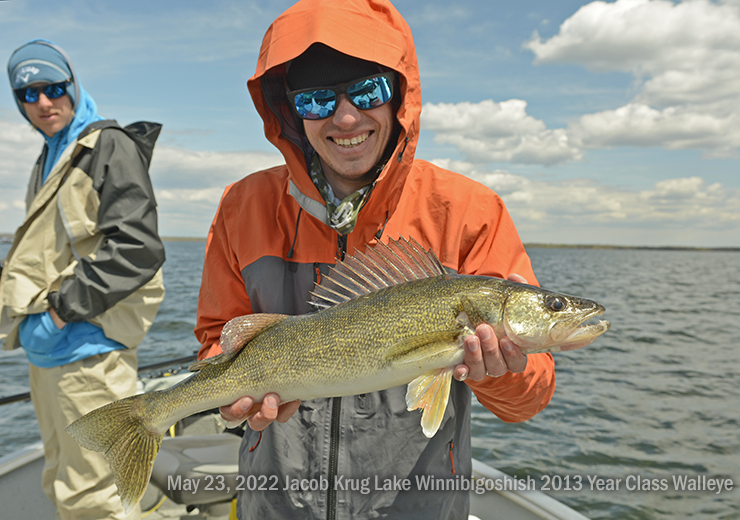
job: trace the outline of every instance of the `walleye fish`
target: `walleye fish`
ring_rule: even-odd
[[[104,453],[111,467],[125,509],[129,511],[143,496],[164,433],[172,424],[192,414],[229,404],[247,394],[259,402],[269,391],[279,394],[283,402],[362,394],[407,384],[407,410],[422,409],[421,426],[426,437],[432,437],[440,426],[447,404],[454,367],[464,360],[463,340],[481,323],[490,323],[498,337],[508,336],[525,354],[574,350],[585,346],[610,328],[609,322],[583,324],[606,310],[596,302],[492,277],[447,274],[435,254],[413,241],[402,239],[379,244],[340,262],[312,291],[312,304],[322,309],[306,315],[254,314],[233,319],[224,326],[221,336],[222,354],[190,365],[197,373],[169,389],[129,397],[98,408],[70,424],[66,429],[83,447]]]

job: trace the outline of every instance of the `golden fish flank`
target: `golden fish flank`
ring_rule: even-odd
[[[129,511],[143,495],[163,434],[172,424],[189,415],[234,402],[238,398],[248,394],[258,402],[269,392],[276,392],[284,402],[369,393],[406,384],[408,410],[422,409],[421,429],[428,438],[438,431],[448,402],[453,367],[463,361],[463,341],[481,322],[492,325],[498,337],[509,336],[525,354],[583,348],[608,329],[610,323],[582,324],[605,310],[596,302],[486,276],[448,275],[433,252],[424,250],[417,242],[402,239],[373,247],[341,262],[314,289],[312,302],[322,310],[303,316],[260,314],[237,317],[225,325],[220,339],[224,354],[192,364],[196,374],[170,389],[126,398],[93,411],[69,425],[66,430],[84,447],[106,453],[124,506]]]

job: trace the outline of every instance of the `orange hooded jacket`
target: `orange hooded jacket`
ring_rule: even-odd
[[[391,4],[382,0],[304,0],[291,7],[270,26],[263,40],[255,74],[248,82],[248,89],[264,124],[265,135],[281,152],[287,164],[249,175],[226,188],[209,233],[195,331],[201,344],[200,359],[220,353],[219,338],[223,325],[233,317],[259,312],[298,314],[311,310],[306,302],[315,280],[345,251],[364,250],[366,244],[375,244],[383,235],[411,237],[434,250],[447,270],[462,273],[506,277],[515,272],[536,283],[529,259],[502,200],[492,190],[463,176],[415,158],[422,102],[416,54],[410,28]],[[401,129],[395,149],[379,175],[351,233],[343,237],[329,227],[324,200],[307,172],[307,162],[313,152],[287,103],[285,81],[286,65],[317,41],[347,54],[397,71],[400,101],[396,117]],[[506,422],[527,420],[547,406],[555,388],[554,363],[551,354],[530,354],[525,372],[479,381],[453,382],[453,420],[434,437],[450,435],[449,455],[445,443],[434,448],[448,465],[452,465],[452,441],[466,461],[457,469],[469,472],[469,395],[463,389],[469,386],[483,405]],[[258,463],[256,452],[242,457],[242,471],[256,473],[280,466],[280,453],[272,452],[269,459]],[[282,462],[291,467],[293,457],[320,457],[322,443],[300,449]],[[265,430],[261,447],[279,434],[296,440],[277,423]],[[352,466],[376,464],[375,456],[361,459],[362,448],[354,448]],[[418,417],[408,413],[416,425],[413,442],[426,443],[418,427]],[[408,467],[435,472],[409,455]],[[324,424],[312,404],[310,424]],[[387,454],[393,465],[403,466],[398,453]],[[362,414],[342,407],[343,418]],[[349,418],[340,436],[355,427]],[[266,507],[255,494],[255,508]],[[393,422],[386,417],[383,423],[389,432]]]
[[[265,35],[255,74],[247,85],[264,125],[266,136],[285,156],[286,165],[251,175],[227,187],[209,233],[195,333],[202,346],[200,359],[219,353],[218,341],[222,326],[233,317],[256,312],[278,312],[253,308],[243,275],[246,268],[265,257],[276,257],[303,266],[311,264],[334,265],[338,250],[338,234],[327,225],[324,202],[308,173],[300,134],[283,94],[285,65],[314,43],[319,42],[361,59],[376,62],[399,73],[402,103],[396,115],[402,129],[395,152],[374,184],[373,191],[361,213],[355,230],[347,236],[346,250],[364,250],[366,244],[375,244],[379,235],[413,237],[426,247],[431,246],[446,267],[458,273],[506,277],[512,273],[522,274],[531,284],[537,281],[513,223],[501,199],[487,187],[413,157],[417,145],[422,102],[416,54],[409,26],[388,2],[310,0],[297,3],[274,22]],[[526,373],[468,383],[483,404],[505,421],[517,422],[528,419],[546,406],[554,390],[554,362],[549,354],[530,356]],[[308,293],[303,292],[294,304],[306,313]],[[278,101],[267,100],[263,85],[279,89],[269,95]],[[296,223],[301,206],[308,215]]]

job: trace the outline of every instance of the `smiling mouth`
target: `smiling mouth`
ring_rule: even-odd
[[[370,131],[365,133],[348,139],[336,138],[331,137],[330,139],[336,144],[340,146],[345,148],[349,148],[360,145],[368,139],[370,135]]]

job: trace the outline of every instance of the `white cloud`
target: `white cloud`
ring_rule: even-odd
[[[494,190],[502,197],[525,241],[576,243],[604,243],[630,245],[667,245],[706,246],[727,245],[727,235],[740,236],[740,191],[727,188],[719,183],[709,185],[699,176],[663,180],[646,190],[637,191],[605,185],[589,179],[572,179],[556,182],[529,178],[502,170],[488,171],[469,164],[442,159],[432,161],[442,167],[462,172]],[[617,232],[625,233],[627,238],[622,242],[613,238]],[[600,238],[597,233],[610,233]]]
[[[173,147],[162,146],[156,148],[150,172],[159,208],[160,234],[164,236],[206,236],[208,228],[215,213],[221,196],[226,186],[254,172],[283,163],[282,157],[279,153],[194,151]]]
[[[558,34],[544,42],[537,33],[524,45],[535,54],[535,63],[577,63],[595,71],[625,71],[634,75],[637,93],[633,101],[621,108],[584,116],[569,127],[568,135],[585,146],[659,146],[671,149],[703,149],[709,157],[737,157],[740,144],[740,1],[714,3],[707,0],[689,0],[676,4],[668,0],[618,0],[612,3],[593,2],[581,8],[562,24]]]
[[[9,119],[0,117],[0,168],[0,182],[4,190],[8,188],[25,188],[26,184],[25,178],[29,174],[32,166],[43,146],[43,137],[29,124],[21,121],[19,116]]]
[[[492,162],[512,162],[532,164],[553,164],[581,158],[581,152],[571,144],[568,137],[563,129],[549,130],[543,121],[534,118],[526,113],[526,101],[514,99],[498,103],[488,99],[477,103],[464,102],[455,104],[440,103],[438,104],[428,103],[424,105],[422,113],[422,127],[435,133],[434,141],[441,144],[451,144],[457,147],[469,161],[481,164]]]
[[[150,171],[155,186],[182,189],[194,189],[198,190],[209,187],[224,187],[253,172],[274,166],[284,162],[281,155],[276,152],[235,152],[195,151],[169,146],[157,146],[154,155]]]
[[[667,0],[619,0],[610,3],[596,1],[582,7],[561,25],[559,33],[544,42],[536,32],[531,40],[524,45],[536,55],[535,63],[579,63],[593,70],[604,71],[620,70],[652,75],[672,70],[691,71],[698,67],[719,71],[715,65],[728,59],[735,60],[740,43],[739,23],[740,15],[736,6],[702,0],[689,0],[677,3]]]
[[[526,113],[527,101],[515,99],[499,102],[487,100],[478,103],[426,104],[422,114],[422,127],[435,133],[434,142],[456,146],[466,161],[479,165],[497,162],[550,165],[581,159],[585,150],[623,146],[702,150],[707,158],[740,157],[740,1],[713,3],[707,0],[690,0],[676,4],[668,0],[618,0],[611,3],[596,1],[582,7],[561,25],[559,33],[544,42],[537,33],[523,46],[535,53],[535,63],[578,63],[595,72],[624,71],[634,75],[636,94],[632,101],[618,108],[580,116],[564,128],[548,129],[544,122]]]
[[[669,149],[705,149],[708,157],[731,156],[740,143],[740,123],[736,115],[728,114],[721,115],[698,111],[686,106],[670,107],[661,110],[639,103],[631,103],[617,109],[588,114],[569,124],[567,132],[573,142],[586,148],[607,148],[612,146],[661,147]]]
[[[28,180],[32,167],[42,148],[43,138],[28,123],[20,122],[20,117],[5,118],[0,115],[0,233],[8,233],[13,231],[21,224],[25,211],[25,200]]]
[[[160,233],[164,236],[205,236],[224,189],[228,185],[254,172],[283,163],[282,157],[277,153],[195,151],[167,146],[156,146],[150,172],[159,207],[159,221]],[[30,170],[42,147],[43,139],[27,124],[0,117],[0,209],[0,233],[12,233],[22,222],[25,212],[25,196]]]

